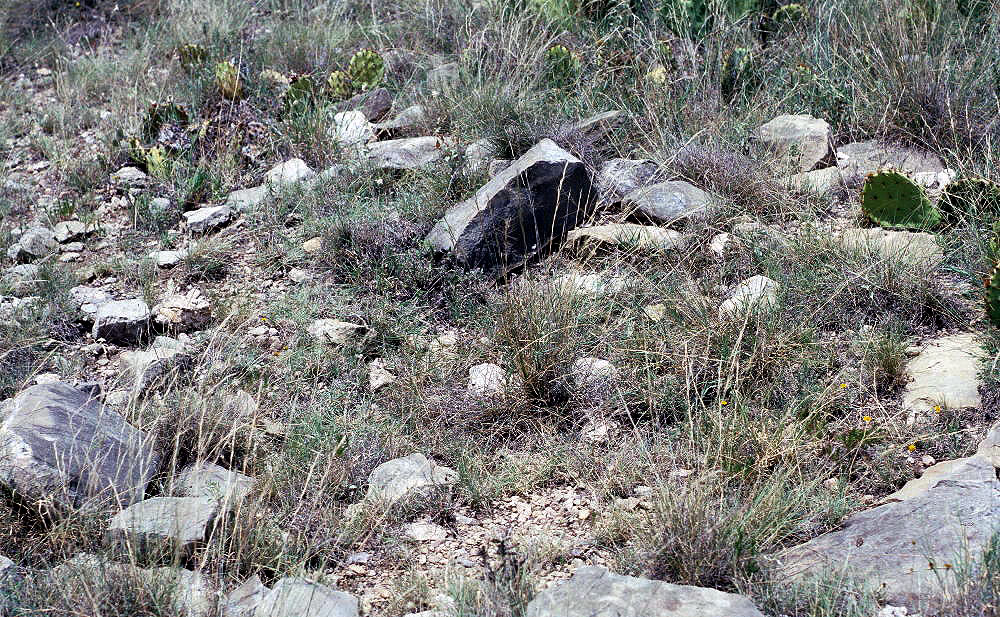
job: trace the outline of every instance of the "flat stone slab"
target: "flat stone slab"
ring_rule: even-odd
[[[840,235],[841,244],[848,250],[859,252],[868,251],[888,260],[896,260],[912,264],[932,266],[944,260],[944,254],[933,233],[901,231],[878,228],[868,229],[846,229]]]
[[[366,499],[386,502],[391,504],[423,490],[452,485],[457,481],[457,473],[446,467],[438,465],[419,453],[415,453],[408,456],[385,462],[374,469],[368,477],[369,487]]]
[[[549,587],[529,603],[525,611],[525,617],[765,617],[747,597],[707,588],[672,584],[666,582],[614,574],[601,567],[587,566],[577,569],[569,580]]]
[[[158,469],[159,461],[151,446],[151,438],[145,433],[129,425],[120,414],[92,398],[91,393],[57,382],[32,386],[19,393],[8,405],[8,411],[0,427],[0,481],[26,500],[49,501],[61,505],[76,507],[107,503],[127,505],[141,498],[149,481]]]
[[[214,500],[195,497],[155,497],[134,504],[114,516],[110,522],[109,534],[112,539],[132,545],[147,547],[168,544],[180,549],[185,549],[198,542],[205,540],[208,528],[218,513],[218,505]]]
[[[575,244],[585,244],[632,248],[640,250],[647,250],[662,251],[680,248],[684,245],[686,238],[681,232],[656,226],[625,223],[578,228],[570,231],[567,235],[566,243],[570,245]]]
[[[450,141],[444,138],[432,136],[425,136],[376,142],[369,144],[367,150],[367,156],[372,165],[380,169],[398,169],[402,170],[423,168],[441,159],[446,151],[450,146]]]
[[[907,363],[906,372],[913,379],[907,384],[902,396],[902,406],[906,409],[921,411],[928,410],[937,405],[948,408],[980,407],[982,402],[979,390],[980,381],[979,374],[982,362],[986,355],[981,345],[972,333],[962,333],[937,339],[931,342],[916,356]]]
[[[955,571],[971,559],[979,559],[1000,526],[1000,483],[997,479],[995,462],[1000,462],[1000,425],[995,425],[972,457],[935,464],[886,499],[883,505],[852,515],[838,529],[773,555],[775,575],[797,580],[812,576],[845,573],[863,580],[873,589],[879,589],[889,603],[904,606],[914,613],[924,610],[929,603],[948,597],[955,589]]]
[[[256,607],[252,617],[358,617],[358,600],[346,592],[335,590],[329,587],[300,578],[283,578],[277,582]]]
[[[827,121],[808,115],[782,115],[757,128],[754,134],[755,139],[769,147],[782,159],[785,168],[795,173],[806,172],[819,168],[836,165],[831,128]]]

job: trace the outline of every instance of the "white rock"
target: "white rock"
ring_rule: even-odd
[[[832,130],[826,121],[807,115],[785,115],[777,117],[756,129],[754,136],[757,140],[774,150],[781,158],[783,167],[795,173],[810,171],[817,168],[833,166],[837,161],[833,145]]]
[[[603,389],[609,387],[619,380],[620,376],[616,367],[609,361],[594,357],[583,357],[573,362],[570,372],[575,387],[582,389]]]
[[[247,211],[255,209],[266,201],[270,197],[271,193],[270,188],[265,185],[261,185],[233,191],[228,194],[224,205],[236,211]]]
[[[369,160],[374,167],[381,169],[416,169],[425,167],[441,159],[447,149],[451,146],[451,142],[443,138],[430,136],[390,140],[372,143],[368,145],[367,154]]]
[[[283,578],[276,583],[271,591],[267,593],[253,612],[253,617],[358,617],[358,600],[349,594],[299,578]]]
[[[385,367],[383,358],[376,358],[369,363],[368,368],[369,388],[374,392],[394,383],[398,378]]]
[[[170,294],[161,299],[153,308],[152,312],[154,321],[161,326],[179,332],[203,329],[211,321],[211,307],[209,301],[199,289],[193,288],[182,294]]]
[[[857,252],[868,252],[887,260],[894,260],[914,265],[935,266],[944,260],[944,253],[935,235],[929,233],[892,230],[880,228],[848,229],[842,232],[840,238],[842,244],[847,250]]]
[[[744,314],[749,311],[759,309],[771,309],[777,301],[777,292],[780,286],[777,282],[765,276],[758,275],[749,278],[740,283],[733,292],[731,296],[719,306],[719,314],[721,318]]]
[[[143,186],[149,181],[149,177],[142,171],[135,167],[128,166],[120,169],[111,175],[111,183],[127,187],[139,187]]]
[[[415,453],[408,456],[385,462],[374,469],[368,477],[369,486],[366,499],[392,504],[411,495],[431,489],[453,485],[458,480],[458,474],[449,468],[438,465],[419,453]]]
[[[500,366],[490,363],[485,363],[470,367],[468,373],[468,383],[467,388],[469,392],[481,396],[487,396],[502,393],[507,387],[508,377],[506,373]]]
[[[180,250],[171,250],[155,251],[150,253],[149,257],[154,260],[158,267],[166,268],[175,266],[188,257],[190,252],[185,248]]]
[[[418,542],[441,541],[447,538],[448,533],[446,529],[436,524],[426,521],[417,521],[405,525],[403,529],[406,536],[410,539]]]
[[[193,233],[204,233],[224,225],[230,221],[233,215],[232,209],[225,205],[200,208],[189,212],[184,213],[188,230]]]
[[[311,336],[321,342],[338,346],[350,345],[358,341],[367,331],[367,327],[361,325],[334,319],[318,319],[308,326],[307,331]]]
[[[85,235],[87,229],[84,223],[75,220],[65,221],[57,223],[53,226],[53,231],[55,238],[58,242],[63,243],[76,239]]]
[[[99,304],[94,315],[94,324],[92,330],[92,336],[96,339],[103,338],[109,342],[134,343],[149,333],[151,318],[151,312],[147,304],[138,298],[128,300],[113,300]]]
[[[363,112],[359,111],[346,111],[335,114],[333,123],[328,132],[330,138],[334,140],[344,149],[354,149],[375,140],[374,130]]]
[[[109,524],[109,536],[115,541],[147,547],[156,547],[169,544],[181,550],[185,550],[195,543],[205,540],[209,526],[218,514],[218,505],[210,499],[183,497],[154,497],[134,504],[114,516]]]
[[[265,178],[266,183],[275,187],[284,187],[305,181],[317,175],[302,159],[294,158],[275,166],[266,173]]]

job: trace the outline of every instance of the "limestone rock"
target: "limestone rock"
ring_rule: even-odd
[[[916,357],[907,361],[906,372],[913,379],[906,386],[902,396],[903,409],[926,411],[937,405],[947,408],[981,407],[979,371],[986,354],[976,336],[970,333],[961,333],[932,340]]]
[[[149,182],[149,178],[146,173],[135,167],[130,166],[126,166],[111,174],[111,183],[127,188],[137,188],[145,186]]]
[[[381,169],[417,169],[425,167],[441,159],[449,144],[446,139],[432,136],[424,136],[391,140],[371,143],[368,147],[367,154],[369,160],[374,167]]]
[[[250,617],[256,608],[271,590],[263,585],[258,575],[254,575],[248,579],[241,585],[226,595],[219,602],[219,614],[223,617]]]
[[[714,202],[711,195],[703,190],[685,181],[668,181],[637,189],[627,195],[621,200],[624,208],[637,211],[647,218],[660,223],[669,224],[704,215]]]
[[[187,229],[192,233],[200,234],[208,232],[225,225],[233,218],[233,212],[231,207],[227,205],[221,205],[219,206],[204,207],[188,212],[184,213]]]
[[[672,584],[665,582],[615,574],[601,567],[587,566],[577,569],[568,581],[555,584],[541,593],[527,605],[524,617],[764,617],[747,597],[707,588]]]
[[[430,89],[439,92],[448,92],[459,82],[459,68],[457,63],[452,62],[438,66],[428,71],[426,76],[427,84]]]
[[[32,227],[27,230],[19,237],[18,241],[8,248],[7,255],[16,261],[29,261],[47,256],[57,251],[58,243],[54,234],[51,230],[43,227]]]
[[[837,148],[838,164],[849,186],[860,186],[866,175],[885,167],[889,167],[912,173],[938,173],[946,171],[943,161],[935,154],[910,147],[892,145],[873,140],[848,144]]]
[[[840,238],[842,244],[848,251],[861,252],[867,251],[887,260],[893,260],[915,265],[935,266],[944,260],[944,254],[934,235],[929,233],[892,230],[880,228],[850,229],[842,231]]]
[[[30,386],[13,398],[0,430],[0,481],[27,500],[53,502],[59,505],[75,507],[111,502],[127,505],[141,498],[149,481],[157,470],[159,461],[152,449],[149,436],[128,424],[118,413],[94,400],[89,393],[61,383]]]
[[[265,175],[265,184],[278,188],[290,186],[308,180],[317,174],[301,159],[296,157],[272,167]]]
[[[10,286],[12,293],[17,296],[22,296],[36,289],[38,283],[42,282],[41,275],[41,268],[35,264],[20,264],[9,267],[4,274],[4,280]]]
[[[387,133],[391,134],[396,131],[411,128],[426,121],[426,112],[424,107],[420,105],[414,105],[404,109],[394,118],[387,121],[374,124],[373,129],[378,133]]]
[[[575,360],[570,369],[570,375],[576,388],[590,391],[607,389],[619,380],[619,373],[616,367],[609,361],[594,357],[585,357]]]
[[[108,293],[100,289],[84,286],[76,286],[70,289],[70,296],[79,307],[81,312],[86,316],[91,318],[96,315],[99,307],[104,304],[112,301],[113,297]]]
[[[824,120],[815,118],[809,115],[784,115],[777,117],[756,129],[754,137],[779,155],[782,169],[787,169],[795,173],[811,171],[818,168],[837,165],[830,125]]]
[[[475,173],[487,166],[494,157],[494,146],[490,139],[480,139],[473,142],[466,147],[464,153],[464,162],[463,171],[467,174]]]
[[[270,187],[266,185],[257,186],[233,191],[227,195],[224,205],[234,211],[239,211],[244,212],[252,210],[264,203],[271,195]]]
[[[148,335],[150,330],[151,312],[148,306],[144,301],[137,299],[128,300],[112,300],[99,304],[94,315],[94,322],[91,335],[96,339],[102,338],[110,342],[123,343],[134,343]]]
[[[657,162],[647,159],[627,159],[618,158],[608,160],[600,166],[595,181],[596,188],[602,201],[613,203],[619,202],[623,197],[641,188],[663,181],[665,173]]]
[[[238,507],[253,489],[256,481],[252,478],[239,472],[228,470],[212,463],[202,462],[189,465],[180,471],[176,483],[176,491],[179,496],[204,499],[216,502],[221,512],[228,512]]]
[[[56,241],[60,243],[65,243],[79,238],[83,236],[87,233],[87,228],[85,224],[77,220],[69,220],[56,223],[53,228],[53,234]]]
[[[333,123],[328,131],[329,137],[338,143],[344,149],[351,150],[375,140],[374,130],[362,111],[347,111],[335,114]]]
[[[756,275],[741,282],[735,289],[729,298],[719,305],[719,313],[721,318],[732,316],[741,316],[750,311],[761,309],[771,309],[776,302],[776,296],[780,286],[777,282],[765,276]]]
[[[423,542],[440,541],[446,539],[448,534],[447,530],[439,525],[428,521],[417,521],[405,525],[403,529],[405,535],[410,539],[417,542]]]
[[[837,189],[843,186],[843,179],[841,171],[838,167],[833,166],[792,175],[784,179],[784,184],[788,189],[806,193],[824,194]]]
[[[366,499],[373,501],[379,501],[393,504],[416,493],[435,488],[449,486],[457,482],[458,476],[455,471],[430,461],[422,454],[415,453],[408,456],[387,461],[374,469],[368,477],[369,486]]]
[[[451,252],[457,260],[468,266],[489,269],[516,267],[547,249],[551,244],[560,240],[587,215],[594,197],[589,177],[583,163],[550,140],[544,139],[483,186],[473,197],[450,208],[443,219],[436,224],[426,239],[437,250]]]
[[[384,364],[384,360],[380,358],[376,358],[369,363],[368,368],[369,388],[374,392],[379,390],[394,383],[397,379],[396,375],[389,371]]]
[[[301,578],[283,578],[276,583],[271,591],[266,594],[253,613],[253,617],[358,617],[358,600],[351,595]]]
[[[131,377],[132,384],[131,388],[134,395],[142,395],[160,380],[167,378],[174,369],[187,365],[191,358],[180,343],[166,337],[158,337],[155,343],[147,350],[128,350],[121,353],[118,361]]]
[[[211,499],[188,497],[154,497],[131,505],[114,516],[109,524],[109,537],[114,541],[128,545],[148,548],[159,547],[174,547],[179,550],[187,550],[194,544],[206,540],[209,526],[218,514],[218,505]]]
[[[467,388],[470,393],[481,396],[487,396],[503,393],[507,386],[508,377],[505,371],[498,365],[491,363],[484,363],[470,367],[468,373],[468,383]]]
[[[919,610],[929,601],[946,597],[955,590],[954,572],[967,556],[981,556],[1000,521],[1000,487],[994,466],[986,459],[977,456],[946,466],[948,473],[930,468],[931,478],[913,480],[897,493],[897,500],[853,515],[837,529],[774,555],[778,575],[794,580],[822,572],[847,572],[866,581],[873,588],[880,588],[887,602]]]
[[[155,251],[150,253],[149,257],[154,260],[158,267],[165,268],[176,266],[189,256],[190,252],[184,248],[180,250],[171,250]]]
[[[318,319],[308,326],[307,331],[310,335],[321,342],[341,346],[349,345],[358,341],[368,330],[365,326],[333,319]]]
[[[203,329],[211,320],[211,307],[207,298],[195,287],[182,294],[170,294],[160,300],[154,307],[152,311],[154,322],[162,327],[177,332],[184,332]]]
[[[626,119],[626,113],[620,110],[611,110],[598,113],[578,121],[570,127],[570,132],[581,134],[592,140],[598,140],[602,139],[612,132],[620,128]]]
[[[686,238],[681,232],[654,226],[624,223],[575,228],[567,234],[566,245],[588,244],[592,246],[618,247],[643,251],[663,251],[680,248],[684,245]]]

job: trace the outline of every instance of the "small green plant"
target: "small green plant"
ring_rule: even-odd
[[[314,80],[310,75],[291,75],[289,79],[289,85],[282,96],[285,112],[293,114],[298,113],[302,113],[314,105],[317,97],[318,89]]]
[[[221,94],[226,98],[234,100],[242,97],[243,89],[238,68],[232,61],[227,60],[216,64],[214,71],[214,78],[216,86]]]
[[[948,184],[941,198],[940,205],[943,215],[948,223],[953,224],[963,217],[975,219],[987,216],[990,222],[1000,214],[1000,185],[988,180],[980,178],[963,178]]]
[[[994,325],[1000,327],[1000,261],[994,267],[985,285],[986,289],[985,297],[986,311],[989,318]]]
[[[186,44],[178,47],[176,52],[182,68],[188,73],[192,73],[208,60],[208,52],[206,48],[200,45],[194,44]]]
[[[774,22],[781,27],[790,27],[800,22],[805,18],[807,13],[803,5],[796,3],[784,5],[775,10],[771,17]]]
[[[344,100],[350,97],[353,91],[353,85],[350,77],[345,71],[335,70],[329,74],[326,84],[326,91],[331,100],[336,101]]]
[[[901,172],[887,169],[870,174],[866,179],[862,195],[862,211],[871,221],[882,227],[907,229],[911,228],[922,229],[932,228],[940,222],[941,214],[937,207],[931,202],[923,188]]]
[[[373,89],[378,86],[384,76],[385,66],[382,57],[376,52],[370,49],[364,49],[357,52],[350,60],[347,72],[354,87],[363,92]]]
[[[578,55],[564,45],[554,45],[545,52],[545,76],[558,87],[568,86],[576,82],[581,72],[581,61]]]
[[[731,102],[737,94],[743,91],[751,85],[753,78],[753,71],[754,59],[752,51],[744,46],[732,50],[726,54],[722,64],[720,90],[724,101]]]

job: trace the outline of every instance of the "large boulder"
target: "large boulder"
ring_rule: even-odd
[[[300,578],[289,577],[279,580],[270,592],[265,595],[253,612],[253,617],[358,617],[358,600],[349,594],[329,587]]]
[[[74,507],[111,502],[126,506],[142,498],[146,486],[158,468],[159,460],[152,448],[150,436],[127,423],[118,413],[94,400],[89,393],[58,382],[29,387],[17,395],[9,405],[9,411],[0,428],[0,481],[24,499]]]
[[[551,586],[531,601],[526,608],[524,617],[764,617],[748,597],[707,588],[673,584],[661,581],[615,574],[601,567],[588,566],[578,568],[568,581]]]
[[[1000,483],[996,476],[1000,441],[1000,426],[995,426],[974,455],[968,458],[938,463],[887,498],[889,502],[851,516],[837,529],[774,555],[775,575],[794,580],[845,573],[865,581],[873,588],[879,589],[887,602],[918,611],[949,596],[956,589],[956,571],[970,559],[979,559],[1000,526]]]
[[[637,189],[628,194],[621,200],[624,208],[640,213],[642,217],[659,223],[670,224],[705,215],[714,200],[709,193],[685,181],[668,181]]]
[[[807,172],[815,169],[837,165],[833,143],[831,127],[825,120],[815,118],[809,115],[782,115],[757,128],[754,134],[755,139],[765,145],[779,156],[779,163],[783,170],[793,173]]]
[[[489,269],[516,267],[558,242],[585,218],[595,197],[589,176],[582,162],[550,140],[544,139],[485,184],[473,197],[452,207],[427,236],[427,241],[438,250],[451,252],[458,261],[468,266]]]
[[[408,456],[388,461],[375,468],[368,477],[369,486],[366,499],[391,504],[419,493],[439,487],[449,486],[455,483],[458,477],[456,472],[449,468],[435,464],[420,453],[415,453]]]

